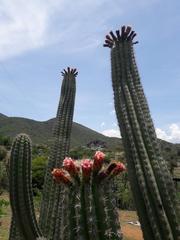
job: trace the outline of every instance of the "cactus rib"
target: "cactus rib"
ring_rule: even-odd
[[[113,85],[115,106],[118,121],[121,131],[128,164],[128,172],[132,190],[141,223],[144,236],[144,239],[161,239],[174,240],[180,238],[180,230],[178,220],[178,210],[175,191],[173,184],[164,161],[161,156],[147,102],[143,90],[138,73],[133,50],[133,44],[138,43],[132,41],[137,34],[129,27],[122,26],[121,33],[118,29],[115,36],[111,31],[106,37],[104,46],[111,48],[112,81]],[[142,206],[139,205],[139,201],[141,201]]]

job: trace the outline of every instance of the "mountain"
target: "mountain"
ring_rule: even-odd
[[[2,114],[0,114],[0,134],[13,138],[19,133],[25,133],[29,135],[32,140],[33,144],[44,144],[49,145],[52,141],[52,129],[55,122],[55,118],[51,119],[47,121],[37,121],[30,119],[19,117],[9,117]],[[101,134],[82,125],[74,122],[73,124],[71,138],[71,147],[83,146],[90,142],[95,140],[99,140],[104,142],[107,144],[108,148],[113,149],[119,148],[122,146],[121,141],[121,139],[117,138],[107,137]]]
[[[25,133],[29,135],[32,140],[33,144],[43,144],[50,145],[52,141],[52,129],[55,122],[55,118],[51,119],[47,121],[37,121],[20,117],[10,117],[0,114],[0,134],[5,136],[9,136],[13,138],[19,133]],[[120,151],[123,150],[122,143],[121,139],[119,138],[107,137],[78,123],[73,123],[71,138],[71,148],[88,145],[87,144],[92,141],[99,140],[106,143],[108,149],[112,150],[116,150]],[[180,164],[180,144],[174,144],[161,140],[159,141],[163,156],[170,164],[170,162],[174,165]]]

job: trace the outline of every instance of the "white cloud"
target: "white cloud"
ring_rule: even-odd
[[[157,137],[163,140],[168,141],[174,143],[180,143],[180,123],[173,123],[169,125],[169,127],[165,130],[160,128],[156,128],[156,131]],[[102,134],[106,136],[113,137],[121,137],[120,132],[118,129],[114,128],[110,129],[106,129],[102,131]]]
[[[150,0],[137,0],[135,7],[133,0],[124,1],[124,0],[115,1],[101,0],[97,1],[89,0],[77,0],[74,4],[69,0],[33,0],[29,1],[21,0],[1,0],[0,11],[0,19],[1,23],[0,28],[0,59],[3,59],[17,55],[29,50],[45,46],[57,42],[60,44],[61,48],[71,52],[83,50],[95,47],[100,44],[102,44],[102,37],[105,32],[109,30],[109,23],[111,26],[111,20],[117,16],[119,17],[128,12],[130,15],[130,10],[148,7]],[[154,0],[153,3],[157,1],[158,0]]]
[[[27,50],[37,48],[45,45],[48,25],[49,19],[50,18],[54,8],[57,6],[56,1],[50,2],[52,1],[39,1],[31,0],[33,1],[13,0],[15,1],[7,0],[2,0],[0,8],[0,19],[1,23],[0,28],[0,58],[3,59],[14,55],[19,54]]]
[[[102,128],[106,125],[105,122],[102,122],[100,125],[101,129]]]
[[[156,128],[156,131],[157,137],[163,140],[168,141],[174,143],[180,143],[180,124],[178,123],[173,123],[170,125],[169,126],[167,130],[159,129],[161,128]]]
[[[116,129],[107,129],[103,131],[102,130],[102,134],[109,137],[116,137],[120,138],[121,136],[120,135],[120,131]]]

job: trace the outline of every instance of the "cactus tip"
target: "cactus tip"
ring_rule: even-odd
[[[78,73],[76,69],[77,68],[73,68],[67,67],[67,69],[63,69],[63,71],[61,71],[62,76],[66,76],[71,74],[72,75],[75,77],[79,74]]]
[[[109,35],[106,35],[105,42],[103,46],[106,47],[112,48],[118,44],[124,42],[131,42],[133,44],[139,43],[136,41],[137,42],[132,42],[135,37],[137,34],[133,31],[131,26],[125,26],[125,25],[121,27],[121,30],[116,30],[115,33],[117,34],[115,34],[111,31],[110,30]]]

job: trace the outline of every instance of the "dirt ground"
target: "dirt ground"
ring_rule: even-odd
[[[123,240],[143,240],[141,229],[139,226],[135,226],[127,223],[130,221],[134,221],[133,222],[138,220],[137,215],[135,211],[128,211],[120,210],[119,213],[121,225],[121,227],[123,234],[124,237]],[[8,207],[4,207],[4,214],[2,218],[0,218],[0,240],[7,240],[8,238],[8,233],[10,224],[11,214],[10,206],[6,206]],[[0,196],[0,199],[3,199],[8,200],[8,194],[2,194],[4,195]]]
[[[143,240],[142,232],[140,227],[134,225],[127,223],[131,221],[134,222],[138,220],[138,219],[137,215],[135,211],[128,211],[120,210],[119,213],[121,225],[122,233],[123,231],[124,240]]]

